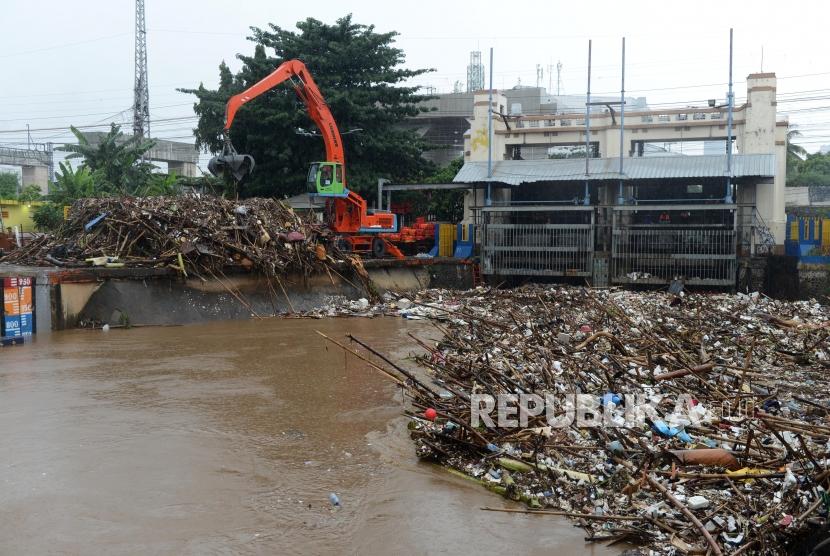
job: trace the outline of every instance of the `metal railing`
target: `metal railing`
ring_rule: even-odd
[[[591,276],[594,242],[594,212],[580,207],[500,207],[483,211],[484,219],[482,249],[482,270],[484,274],[509,276]]]
[[[733,286],[736,282],[737,270],[736,242],[737,238],[734,210],[722,207],[703,209],[723,212],[719,215],[712,213],[713,221],[707,222],[682,224],[633,222],[625,216],[637,213],[634,209],[615,210],[612,244],[612,282],[626,284],[665,284],[676,278],[681,278],[689,285]]]

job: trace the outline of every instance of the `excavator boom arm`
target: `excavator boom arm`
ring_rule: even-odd
[[[286,81],[290,81],[295,92],[307,107],[308,113],[319,129],[323,137],[326,151],[326,161],[343,164],[345,159],[340,132],[324,98],[304,63],[299,60],[293,59],[285,62],[270,74],[244,91],[230,98],[227,102],[224,127],[226,134],[230,130],[237,112],[241,106]]]

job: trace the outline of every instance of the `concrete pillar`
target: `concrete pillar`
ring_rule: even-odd
[[[473,119],[469,120],[471,127],[468,140],[465,136],[465,161],[479,161],[486,162],[488,158],[488,111],[489,89],[475,92],[474,99],[474,112]],[[507,130],[499,115],[494,115],[493,122],[493,143],[492,156],[493,162],[504,160],[506,145],[505,136],[496,132]],[[493,108],[494,112],[506,113],[507,107],[507,98],[501,93],[494,90],[493,99]]]
[[[739,149],[742,154],[763,154],[776,153],[776,170],[773,184],[758,184],[756,192],[756,200],[758,213],[770,229],[778,245],[784,245],[786,220],[785,209],[786,161],[786,122],[776,122],[776,112],[777,108],[776,95],[777,80],[774,73],[754,73],[747,76],[747,102],[744,125],[737,140]]]
[[[469,161],[487,163],[489,143],[488,136],[488,114],[489,90],[481,90],[474,94],[474,101],[473,118],[468,120],[471,126],[470,130],[465,134],[465,162]],[[495,132],[507,130],[500,116],[494,115],[493,120],[493,140],[492,159],[494,167],[498,161],[504,160],[504,155],[506,151],[506,139],[504,135]],[[485,205],[485,191],[481,189],[477,192],[468,189],[464,199],[464,224],[474,223],[472,207]],[[493,95],[493,111],[499,113],[506,113],[507,107],[507,98],[501,93],[494,90]],[[498,195],[494,187],[493,200],[499,202],[509,201],[509,191]]]
[[[49,176],[48,167],[44,166],[22,166],[22,187],[33,184],[36,185],[40,188],[42,194],[45,195],[48,193],[48,184]]]
[[[199,177],[201,174],[197,165],[189,162],[180,162],[168,161],[168,173],[170,174],[174,173],[178,176],[183,177]]]

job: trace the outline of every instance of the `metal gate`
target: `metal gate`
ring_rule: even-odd
[[[482,270],[483,274],[511,276],[590,276],[592,272],[592,263],[594,243],[594,213],[592,207],[568,207],[512,206],[508,207],[492,207],[483,209]]]
[[[612,282],[622,284],[665,284],[676,278],[681,278],[689,285],[735,286],[737,271],[737,240],[734,205],[669,205],[663,206],[614,207],[614,216],[612,250],[613,272]]]

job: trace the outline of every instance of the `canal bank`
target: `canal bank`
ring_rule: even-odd
[[[325,273],[307,274],[292,273],[271,281],[256,272],[235,273],[207,278],[184,276],[172,268],[81,268],[33,267],[0,265],[0,276],[27,276],[35,280],[38,331],[71,329],[83,323],[122,325],[186,324],[209,321],[242,319],[318,309],[326,305],[332,297],[356,299],[390,291],[404,293],[439,287],[464,290],[473,286],[473,266],[471,261],[451,258],[409,258],[402,260],[366,260],[361,264],[366,276],[361,276],[346,264]]]
[[[0,373],[0,424],[5,432],[0,442],[4,482],[0,500],[0,537],[8,553],[47,553],[56,546],[69,553],[135,554],[268,553],[274,554],[505,553],[521,545],[525,554],[616,554],[620,551],[584,545],[583,531],[556,517],[482,512],[480,506],[508,506],[512,503],[428,464],[419,464],[405,430],[400,393],[390,382],[358,360],[324,344],[315,329],[339,339],[350,332],[400,361],[414,348],[408,333],[429,339],[434,330],[422,322],[397,319],[266,320],[204,323],[192,326],[103,331],[73,330],[35,337],[34,342],[5,351]],[[328,500],[329,492],[337,492],[343,507],[334,510]]]

